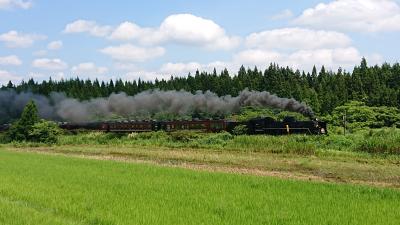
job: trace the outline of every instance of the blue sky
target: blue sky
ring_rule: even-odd
[[[0,85],[9,81],[18,82],[32,77],[38,80],[51,78],[56,79],[72,77],[110,79],[120,78],[130,80],[140,78],[148,80],[156,77],[163,78],[173,75],[182,76],[197,69],[210,71],[215,67],[219,70],[226,68],[235,73],[240,65],[263,68],[271,62],[276,62],[283,66],[309,71],[315,63],[318,66],[324,65],[330,69],[335,70],[339,67],[349,70],[365,56],[370,63],[397,62],[400,53],[397,42],[400,38],[400,2],[396,0],[336,0],[276,1],[254,0],[241,1],[215,0],[190,0],[106,1],[0,0]]]

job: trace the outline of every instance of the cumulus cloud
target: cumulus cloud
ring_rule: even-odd
[[[47,49],[52,50],[57,50],[62,48],[63,44],[63,42],[59,40],[60,41],[55,41],[51,42],[47,45]]]
[[[327,3],[321,3],[313,8],[306,9],[301,15],[293,20],[294,25],[295,24],[318,28],[352,31],[367,32],[396,31],[400,31],[400,7],[397,1],[391,0],[337,0]]]
[[[239,43],[239,39],[235,37],[231,37],[227,36],[223,28],[221,27],[212,20],[206,19],[189,14],[176,14],[168,17],[163,21],[160,27],[160,32],[164,34],[166,39],[180,43],[195,44],[203,45],[209,48],[226,49],[230,49],[237,46]]]
[[[41,57],[46,55],[47,53],[47,51],[45,50],[39,50],[32,53],[35,57],[36,56]]]
[[[282,11],[277,14],[272,16],[271,19],[274,20],[282,20],[291,19],[294,15],[292,11],[288,9],[286,9]]]
[[[100,67],[96,66],[93,62],[84,62],[86,63],[81,63],[77,65],[72,67],[71,72],[72,70],[73,74],[80,75],[100,75],[108,72],[108,68],[104,67]]]
[[[104,26],[98,25],[95,21],[81,20],[77,20],[73,22],[68,24],[67,24],[63,32],[66,33],[88,33],[93,36],[99,37],[103,37],[108,36],[112,29],[110,26]]]
[[[43,40],[47,38],[47,37],[43,35],[33,34],[26,34],[20,33],[14,30],[9,31],[0,35],[0,41],[4,42],[7,47],[12,48],[24,48],[32,46],[35,41]]]
[[[313,65],[321,66],[323,65],[330,69],[336,69],[339,67],[347,68],[356,65],[362,57],[358,50],[353,47],[345,47],[347,48],[324,49],[318,49],[300,50],[290,53],[285,53],[273,51],[256,49],[254,50],[247,50],[240,52],[233,57],[233,62],[235,65],[242,64],[249,66],[255,66],[264,67],[269,65],[269,63],[277,63],[283,66],[288,66],[297,69],[309,71]]]
[[[137,40],[140,44],[151,45],[157,45],[163,43],[169,43],[169,42],[187,45],[192,45],[203,46],[209,49],[231,49],[238,46],[240,43],[240,37],[228,36],[223,28],[211,20],[189,14],[176,14],[168,16],[159,27],[155,28],[140,27],[139,25],[131,22],[123,22],[113,31],[109,38],[113,40],[122,40],[120,41]]]
[[[0,9],[5,9],[18,8],[27,9],[31,8],[33,4],[32,1],[14,0],[0,0]]]
[[[68,67],[67,63],[66,63],[60,59],[54,58],[56,59],[43,58],[39,58],[41,59],[36,59],[32,62],[32,66],[36,68],[47,70],[63,70],[67,68]]]
[[[138,40],[140,43],[149,45],[153,44],[157,44],[161,42],[165,39],[163,34],[156,29],[150,28],[143,28],[134,23],[126,21],[122,23],[113,31],[109,37],[109,39],[114,40],[127,41],[134,40]]]
[[[159,72],[163,74],[178,75],[187,74],[190,72],[196,71],[197,69],[201,70],[203,66],[199,63],[195,62],[190,62],[188,63],[167,63],[162,65],[159,71]]]
[[[285,28],[281,29],[268,30],[258,33],[253,33],[246,37],[246,45],[251,48],[276,49],[293,49],[297,50],[302,49],[335,48],[340,47],[345,47],[350,46],[351,40],[348,36],[342,33],[332,31],[314,30],[299,28]]]
[[[0,65],[8,65],[17,66],[22,65],[22,61],[15,55],[12,55],[8,56],[0,57]]]
[[[165,54],[165,49],[161,47],[155,47],[147,48],[135,46],[131,44],[121,44],[123,45],[115,46],[111,46],[101,49],[100,52],[109,56],[116,60],[123,61],[142,62],[155,58],[159,57]]]
[[[18,82],[22,80],[22,77],[10,72],[4,70],[0,70],[0,85],[7,85],[8,82],[11,81],[14,83]]]

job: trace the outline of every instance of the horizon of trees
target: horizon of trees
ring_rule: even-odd
[[[335,108],[351,101],[360,101],[369,106],[384,106],[400,108],[400,63],[391,64],[385,63],[381,65],[368,66],[364,57],[359,65],[355,66],[353,72],[347,72],[339,68],[336,72],[326,70],[324,66],[318,71],[314,65],[312,72],[306,72],[284,67],[272,63],[263,72],[256,67],[252,69],[241,66],[237,74],[231,75],[226,68],[218,74],[215,68],[212,73],[196,71],[194,75],[189,73],[187,77],[171,77],[167,80],[163,79],[151,81],[144,81],[140,79],[131,81],[124,81],[120,79],[107,81],[92,80],[88,79],[84,80],[79,78],[55,81],[50,78],[48,81],[36,82],[31,78],[27,82],[23,81],[16,85],[11,82],[2,86],[0,90],[12,89],[18,92],[29,91],[47,96],[52,92],[64,92],[67,96],[83,100],[99,97],[105,97],[115,92],[124,92],[131,96],[143,91],[153,89],[168,90],[205,91],[209,90],[219,95],[237,95],[246,88],[258,91],[267,91],[281,97],[292,98],[306,103],[311,106],[318,115],[327,115],[332,113]]]

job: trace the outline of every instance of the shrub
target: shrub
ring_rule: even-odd
[[[28,139],[29,140],[34,142],[49,143],[56,143],[58,135],[61,133],[61,130],[56,123],[48,121],[43,120],[34,124],[29,132]]]
[[[188,142],[196,139],[200,137],[200,134],[196,132],[183,130],[182,131],[178,131],[170,132],[169,135],[169,139],[172,141],[184,142]]]
[[[222,147],[226,145],[229,140],[233,139],[233,137],[230,133],[226,132],[222,132],[220,133],[207,135],[204,137],[198,140],[198,142],[200,145],[201,146],[205,146],[205,147],[209,146],[213,146],[213,147],[217,146],[221,146]]]
[[[239,125],[235,127],[232,131],[233,134],[236,135],[243,135],[248,133],[248,129],[246,125]]]
[[[381,129],[376,131],[372,130],[365,134],[363,139],[357,144],[356,150],[366,152],[372,153],[391,154],[400,154],[400,131],[393,128],[388,129]]]

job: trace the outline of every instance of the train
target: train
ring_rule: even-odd
[[[269,117],[263,117],[261,118],[256,118],[241,122],[226,120],[183,120],[161,121],[115,121],[101,122],[79,123],[61,123],[60,128],[67,130],[77,130],[81,129],[108,132],[124,132],[128,133],[137,132],[163,131],[170,132],[182,130],[191,130],[205,132],[217,132],[226,131],[232,133],[234,132],[236,127],[240,126],[244,127],[245,133],[250,134],[284,135],[291,134],[307,134],[314,135],[327,134],[327,123],[316,119],[305,121],[298,121],[291,117],[286,117],[281,122]]]
[[[314,119],[307,121],[298,121],[292,117],[286,117],[281,122],[270,117],[260,117],[241,122],[220,119],[216,120],[206,119],[208,120],[183,120],[161,121],[105,121],[93,122],[77,123],[63,122],[59,123],[59,127],[67,131],[85,130],[109,132],[128,133],[140,132],[163,131],[170,132],[182,130],[188,130],[206,132],[219,132],[226,131],[234,134],[237,126],[242,126],[245,134],[253,135],[257,134],[276,135],[301,134],[318,135],[328,134],[327,127],[327,123],[316,119]],[[0,125],[0,131],[4,131],[8,129],[10,125]]]

